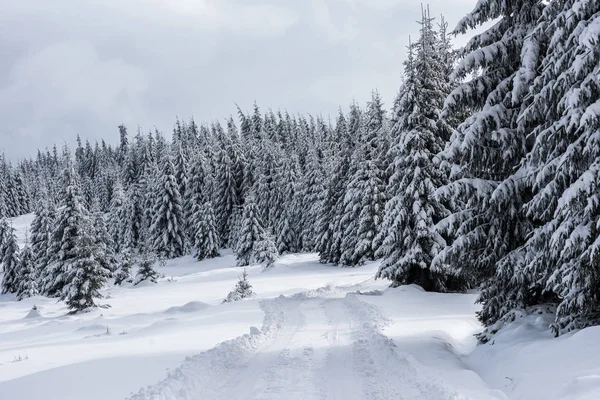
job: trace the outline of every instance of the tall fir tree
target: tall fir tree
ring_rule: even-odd
[[[533,139],[533,145],[517,171],[499,187],[515,188],[515,192],[531,193],[531,199],[526,202],[524,209],[528,218],[535,222],[535,226],[523,245],[515,249],[499,261],[494,277],[485,283],[480,300],[484,304],[479,316],[483,323],[489,326],[487,334],[496,330],[514,309],[522,309],[547,303],[558,304],[553,331],[559,334],[600,322],[600,300],[597,289],[600,282],[598,265],[600,244],[599,239],[600,203],[598,198],[600,163],[600,140],[598,133],[600,119],[598,74],[600,70],[600,53],[598,31],[600,6],[596,1],[553,1],[546,7],[534,30],[527,39],[521,57],[521,66],[514,81],[513,98],[525,96],[527,100],[519,116],[519,130]],[[506,195],[514,195],[505,189]]]
[[[154,206],[154,215],[152,225],[150,228],[150,235],[154,251],[159,255],[168,259],[182,256],[185,252],[185,237],[184,230],[185,224],[183,216],[182,201],[177,182],[174,173],[174,169],[170,157],[165,162],[159,182],[156,189],[157,193],[156,202]]]
[[[449,95],[445,103],[443,119],[459,123],[441,157],[448,162],[451,171],[450,182],[438,192],[449,206],[451,214],[438,225],[448,239],[448,244],[433,261],[440,268],[450,265],[469,286],[476,286],[494,275],[497,261],[522,244],[532,225],[522,210],[527,194],[520,192],[509,182],[500,188],[500,184],[512,174],[525,154],[527,145],[526,134],[517,127],[519,112],[523,105],[524,92],[513,90],[520,67],[520,56],[543,9],[545,2],[538,0],[482,0],[477,3],[473,10],[458,23],[453,33],[463,33],[494,20],[490,27],[472,37],[459,55],[458,64],[451,79],[463,81]]]
[[[256,244],[266,239],[266,234],[259,214],[258,207],[254,199],[254,195],[250,195],[246,200],[244,205],[235,252],[238,266],[246,266],[256,261],[255,254]]]
[[[203,204],[197,205],[195,214],[193,216],[194,223],[193,224],[193,243],[195,250],[197,259],[200,260],[207,258],[212,258],[220,256],[220,240],[216,225],[213,207],[210,201]]]
[[[32,248],[26,243],[21,251],[20,258],[17,270],[18,270],[18,286],[16,291],[17,299],[22,300],[22,299],[35,296],[39,294],[37,283],[38,277],[37,270],[33,254]]]
[[[102,243],[98,241],[95,234],[97,230],[93,227],[91,218],[84,218],[79,223],[75,244],[63,261],[65,268],[65,283],[60,292],[60,297],[72,311],[79,311],[98,306],[95,300],[102,297],[100,292],[112,272],[105,266],[109,265]]]
[[[51,297],[60,297],[69,278],[70,261],[76,256],[81,230],[88,227],[89,214],[83,205],[80,196],[79,188],[75,180],[73,168],[67,167],[63,173],[63,183],[65,187],[65,194],[55,220],[47,251],[48,257],[48,266],[42,270],[40,280],[42,293]]]
[[[432,265],[432,261],[447,244],[436,228],[436,224],[447,215],[447,211],[436,195],[436,190],[445,183],[445,177],[436,156],[444,147],[444,137],[446,133],[440,123],[440,115],[447,93],[444,92],[445,66],[436,50],[439,40],[433,26],[433,21],[428,11],[423,11],[419,41],[414,45],[409,45],[409,56],[405,65],[406,77],[397,104],[393,136],[395,140],[393,148],[395,159],[388,192],[393,196],[386,206],[385,218],[379,240],[382,244],[377,254],[384,258],[376,277],[391,279],[394,285],[415,283],[421,285],[425,290],[444,291],[450,289],[448,283],[450,273],[447,269]]]
[[[4,272],[1,284],[1,293],[17,293],[19,288],[19,267],[21,262],[19,246],[18,246],[14,228],[10,226],[6,235],[6,240],[4,244],[4,249],[2,261]]]

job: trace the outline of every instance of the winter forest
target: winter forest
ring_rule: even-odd
[[[555,314],[552,330],[556,336],[600,323],[600,4],[593,0],[482,0],[453,28],[425,6],[411,42],[407,44],[402,83],[393,104],[384,104],[376,89],[367,105],[353,103],[334,116],[299,115],[290,110],[238,106],[237,115],[207,123],[177,118],[172,134],[118,126],[119,145],[78,140],[75,149],[65,145],[37,151],[37,157],[10,162],[4,156],[0,164],[0,258],[2,262],[2,293],[15,293],[18,300],[41,294],[65,302],[73,312],[102,305],[101,290],[105,286],[156,281],[160,262],[191,254],[199,260],[219,257],[223,249],[233,249],[239,268],[258,263],[269,269],[281,254],[316,251],[321,262],[352,268],[380,258],[376,279],[390,280],[392,287],[414,283],[431,292],[461,292],[478,289],[479,319],[487,328],[477,338],[484,343],[515,318],[544,310]],[[36,214],[20,249],[9,218],[32,212]],[[452,46],[453,35],[469,34],[482,25],[487,28],[476,33],[461,50]]]

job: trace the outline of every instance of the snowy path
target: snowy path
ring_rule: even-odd
[[[187,359],[182,366],[157,385],[144,389],[132,397],[133,400],[150,399],[253,399],[257,400],[280,399],[455,399],[464,398],[443,387],[434,378],[419,370],[408,359],[397,352],[392,341],[381,333],[386,318],[375,307],[358,300],[356,294],[343,297],[313,297],[315,293],[262,301],[266,317],[262,330],[253,328],[249,334],[224,343],[200,355]]]

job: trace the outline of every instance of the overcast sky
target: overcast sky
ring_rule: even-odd
[[[42,0],[0,0],[0,148],[11,159],[35,154],[36,149],[65,141],[72,144],[77,133],[91,140],[102,138],[115,144],[118,137],[117,125],[123,122],[134,132],[139,124],[145,132],[154,126],[169,134],[176,116],[186,119],[192,116],[199,122],[222,120],[235,112],[234,101],[245,110],[251,110],[255,99],[261,108],[286,109],[292,112],[335,115],[339,106],[347,107],[354,98],[362,104],[369,98],[372,89],[379,89],[388,108],[401,82],[402,64],[409,35],[417,34],[421,2],[412,0]],[[474,6],[476,0],[430,0],[432,15],[444,14],[451,27]]]

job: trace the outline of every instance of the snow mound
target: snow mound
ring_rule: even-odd
[[[76,330],[78,332],[89,332],[106,331],[107,329],[107,325],[103,324],[91,324],[93,325],[89,325],[81,327]]]
[[[362,291],[358,290],[354,293],[358,295],[375,296],[382,296],[384,293],[384,291],[375,289],[377,290]]]
[[[590,375],[575,378],[563,386],[563,388],[560,392],[560,398],[566,400],[595,400],[600,399],[600,375]]]
[[[336,287],[335,285],[329,284],[329,285],[316,289],[294,294],[288,297],[297,300],[305,300],[315,298],[328,297],[336,294],[340,292],[340,288]]]
[[[198,301],[192,301],[187,303],[182,306],[176,306],[168,308],[165,312],[167,314],[190,313],[197,312],[203,310],[211,306],[206,303]]]
[[[41,314],[38,308],[32,308],[24,318],[25,319],[33,319],[41,317]]]

